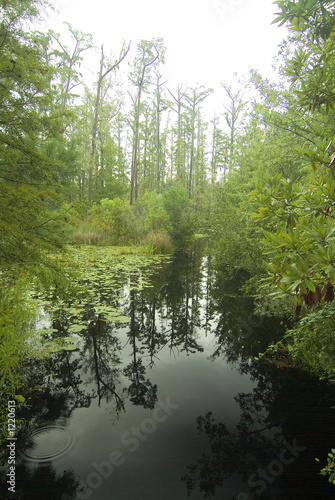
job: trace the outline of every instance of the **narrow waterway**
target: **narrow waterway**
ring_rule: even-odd
[[[30,429],[18,440],[18,451],[15,494],[9,494],[4,479],[1,484],[4,498],[34,499],[149,500],[179,500],[209,497],[221,499],[334,499],[335,489],[319,473],[335,440],[335,412],[332,408],[334,389],[297,369],[258,361],[254,357],[279,337],[283,326],[278,319],[254,316],[252,301],[238,295],[236,285],[222,280],[212,268],[211,259],[195,251],[191,254],[179,254],[167,259],[120,256],[109,258],[97,251],[82,268],[81,279],[90,289],[90,298],[67,304],[47,304],[39,323],[53,337],[69,337],[70,350],[59,350],[42,368],[39,361],[33,361],[25,368],[33,390],[24,417],[31,421]],[[6,472],[6,456],[1,470]]]

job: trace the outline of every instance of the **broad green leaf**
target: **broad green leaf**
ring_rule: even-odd
[[[307,279],[304,280],[305,284],[308,288],[310,290],[313,292],[315,292],[316,288],[314,284],[314,283]]]
[[[131,319],[126,316],[115,316],[117,317],[113,317],[113,321],[116,323],[128,323],[130,320]]]
[[[69,329],[72,332],[81,332],[82,330],[87,328],[87,324],[83,325],[74,324],[70,326]]]
[[[77,349],[78,349],[75,345],[71,344],[67,345],[63,346],[62,345],[61,350],[69,351],[73,351]]]

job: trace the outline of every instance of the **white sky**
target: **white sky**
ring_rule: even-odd
[[[257,69],[266,76],[270,75],[273,62],[272,58],[277,55],[277,45],[285,36],[286,30],[271,24],[277,8],[270,0],[52,0],[59,12],[48,19],[48,25],[57,32],[61,31],[62,21],[68,21],[75,29],[92,34],[96,45],[104,44],[106,51],[111,48],[117,55],[120,51],[122,40],[132,41],[132,52],[135,52],[137,42],[141,39],[150,39],[154,37],[163,37],[167,49],[165,66],[161,71],[175,87],[176,83],[183,83],[193,86],[198,83],[210,87],[214,87],[221,81],[230,81],[235,71],[241,76],[247,74],[249,66]],[[99,56],[97,56],[96,71],[98,70]],[[129,55],[128,62],[133,58]]]

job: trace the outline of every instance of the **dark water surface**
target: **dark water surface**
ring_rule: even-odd
[[[176,255],[169,261],[147,262],[144,270],[137,260],[123,270],[121,260],[118,277],[112,269],[105,269],[104,279],[95,279],[96,303],[89,305],[82,304],[52,311],[41,320],[59,336],[75,335],[77,350],[58,352],[47,364],[47,372],[36,362],[27,368],[27,376],[36,387],[24,416],[36,425],[18,440],[19,455],[16,465],[16,493],[9,495],[3,480],[1,485],[4,498],[36,499],[148,500],[170,500],[199,499],[205,496],[221,499],[334,499],[335,489],[319,472],[326,462],[327,454],[335,443],[334,390],[326,384],[292,368],[257,361],[253,358],[279,336],[283,327],[277,319],[267,319],[254,316],[250,300],[238,296],[232,284],[224,281],[212,270],[211,259],[195,252],[191,255]]]

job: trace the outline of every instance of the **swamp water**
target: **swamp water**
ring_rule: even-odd
[[[59,349],[43,367],[39,361],[30,361],[25,370],[33,388],[27,409],[22,408],[22,417],[31,422],[30,430],[18,436],[16,464],[16,493],[9,493],[6,482],[8,450],[2,453],[1,498],[35,499],[148,500],[179,500],[212,497],[220,499],[334,499],[335,489],[319,473],[335,440],[335,412],[332,408],[334,389],[296,369],[255,360],[255,356],[280,336],[281,327],[279,320],[254,316],[251,301],[238,295],[230,282],[225,282],[212,270],[211,259],[195,251],[190,255],[175,255],[169,258],[116,255],[108,249],[92,249],[88,251],[74,251],[72,259],[80,268],[81,282],[87,286],[87,297],[69,304],[45,302],[38,327],[51,339],[60,338]]]

